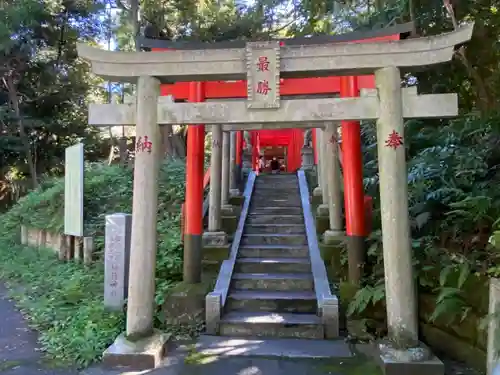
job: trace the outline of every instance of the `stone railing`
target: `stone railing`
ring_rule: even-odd
[[[70,236],[46,230],[34,228],[29,228],[25,226],[21,226],[21,244],[37,248],[45,248],[53,250],[58,256],[60,260],[72,260],[81,261],[87,265],[91,263],[94,250],[94,241],[93,237],[78,237]]]
[[[217,334],[220,319],[227,297],[236,260],[239,247],[242,238],[245,222],[248,214],[256,176],[254,171],[249,174],[243,195],[244,201],[237,227],[230,250],[229,259],[223,261],[219,273],[214,290],[206,296],[206,329],[208,334]]]
[[[297,172],[298,176],[300,193],[308,245],[315,292],[317,301],[318,314],[320,315],[325,329],[325,334],[326,338],[334,338],[339,336],[339,305],[337,296],[333,295],[331,292],[325,265],[320,253],[315,225],[309,200],[309,191],[305,173],[301,170]]]

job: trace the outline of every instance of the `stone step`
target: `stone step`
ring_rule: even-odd
[[[259,177],[256,179],[256,183],[263,182],[275,182],[273,183],[282,182],[297,182],[298,180],[297,176],[281,176],[275,177],[278,175],[273,175],[275,176],[267,176]]]
[[[300,224],[273,224],[275,225],[269,224],[246,224],[244,230],[244,234],[260,234],[269,233],[292,234],[305,234],[305,229],[304,225]]]
[[[238,250],[238,257],[241,258],[304,258],[308,259],[309,255],[309,251],[307,246],[294,246],[272,245],[249,245],[245,246],[240,246]]]
[[[250,212],[257,215],[302,215],[302,207],[298,206],[287,206],[275,207],[266,205],[261,203],[262,204],[255,204],[250,207]]]
[[[266,192],[271,192],[278,191],[284,192],[286,191],[291,193],[289,194],[300,194],[299,186],[298,186],[297,182],[289,183],[291,182],[265,182],[267,183],[261,182],[257,182],[254,187],[253,193]]]
[[[317,304],[314,292],[268,291],[248,291],[231,289],[227,301],[227,311],[236,311],[259,312],[263,311],[272,312],[285,312],[308,313],[316,314],[317,310]]]
[[[309,258],[237,258],[235,266],[235,272],[246,273],[311,273],[311,267]]]
[[[260,312],[230,312],[223,316],[220,323],[220,335],[239,337],[263,337],[294,338],[320,339],[324,338],[324,330],[319,317],[313,314],[272,313]]]
[[[202,335],[197,339],[196,350],[203,358],[214,357],[221,359],[234,357],[259,358],[280,359],[284,358],[295,359],[313,359],[317,361],[320,359],[328,359],[328,368],[333,368],[336,363],[335,369],[347,367],[347,372],[351,374],[353,373],[349,366],[345,366],[346,361],[354,357],[354,355],[351,349],[352,344],[347,342],[343,339],[333,340],[307,340],[291,338],[233,338],[225,336],[218,336]],[[299,370],[298,373],[306,375],[317,374],[322,373],[317,369],[311,373],[307,373]],[[366,369],[368,367],[356,365],[354,368],[356,373],[360,373],[357,369],[361,367]],[[284,369],[279,374],[291,374]],[[279,375],[271,370],[269,373],[265,372],[266,375],[272,374]],[[365,372],[361,371],[361,375],[368,375],[371,371]],[[262,374],[262,372],[255,371],[250,374]]]
[[[260,210],[265,207],[279,207],[285,209],[289,207],[300,207],[300,200],[296,199],[289,199],[275,198],[277,199],[269,198],[264,198],[260,199],[254,197],[254,202],[251,207],[250,212],[254,210],[259,210],[260,214],[266,215]],[[282,215],[290,215],[290,214],[283,212]],[[269,215],[274,215],[273,213],[269,213]],[[302,214],[302,212],[299,213]]]
[[[292,199],[285,199],[279,198],[275,199],[269,198],[263,198],[259,200],[259,198],[253,198],[255,203],[251,205],[250,212],[252,213],[255,211],[262,215],[266,215],[266,213],[261,210],[266,207],[272,207],[276,210],[283,209],[285,212],[274,212],[270,211],[267,215],[302,215],[302,208],[299,212],[295,210],[296,213],[290,213],[285,211],[290,207],[295,208],[300,207],[300,200]]]
[[[303,234],[265,234],[261,233],[259,234],[244,234],[242,238],[241,244],[244,245],[307,245],[307,237]]]
[[[289,194],[287,190],[282,191],[278,190],[270,190],[262,191],[262,190],[252,194],[253,201],[252,204],[260,203],[261,201],[276,200],[281,200],[285,199],[289,201],[297,201],[297,206],[300,206],[300,196],[297,194]]]
[[[283,190],[286,188],[290,188],[295,189],[298,191],[298,183],[296,180],[290,181],[286,180],[280,181],[275,180],[272,180],[268,181],[257,181],[253,186],[257,189],[263,188],[264,189],[268,189],[272,186],[275,186]]]
[[[265,215],[249,213],[246,222],[248,224],[304,224],[303,215],[283,215],[279,216],[273,215]]]
[[[244,290],[261,290],[284,291],[314,291],[313,279],[311,274],[305,274],[301,273],[295,274],[273,274],[251,273],[233,273],[232,285],[235,289]]]
[[[253,200],[252,205],[261,203],[265,203],[268,207],[270,202],[291,202],[291,203],[295,202],[295,206],[301,206],[300,196],[295,194],[288,194],[286,190],[282,192],[278,192],[274,189],[273,192],[268,194],[261,192],[252,196]]]
[[[268,184],[266,185],[256,185],[254,188],[253,194],[261,195],[269,193],[270,194],[288,193],[295,196],[300,194],[299,188],[295,185],[279,184]]]

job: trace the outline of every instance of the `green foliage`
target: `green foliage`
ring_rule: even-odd
[[[497,187],[500,182],[498,167],[500,163],[500,116],[496,114],[481,117],[471,114],[449,122],[439,121],[408,121],[405,130],[406,148],[408,164],[408,188],[410,219],[412,227],[413,262],[420,291],[436,294],[436,306],[431,321],[443,318],[463,320],[474,307],[469,305],[464,297],[464,287],[470,275],[474,273],[487,276],[500,274],[498,266],[499,252],[494,246],[498,233],[491,234],[498,226],[497,220],[500,216],[500,194]],[[374,230],[369,240],[367,264],[368,273],[362,287],[351,301],[348,312],[352,314],[360,314],[369,307],[382,300],[384,285],[383,259],[379,218],[380,213],[375,131],[373,124],[368,124],[363,128],[365,163],[365,185],[369,195],[374,197]]]
[[[347,315],[350,316],[356,314],[361,314],[371,305],[375,306],[378,302],[382,301],[385,297],[385,287],[382,279],[374,286],[366,285],[357,291],[352,301],[349,305],[347,312]]]
[[[96,358],[124,328],[124,313],[105,312],[103,304],[103,268],[101,263],[91,268],[84,268],[80,265],[59,262],[53,253],[45,250],[37,251],[31,248],[11,245],[7,248],[7,241],[0,240],[0,279],[22,283],[19,288],[14,287],[14,297],[25,316],[29,318],[30,325],[39,331],[41,348],[53,359],[59,362],[75,361],[79,366],[85,366]]]
[[[62,179],[53,178],[46,181],[36,190],[24,197],[7,213],[1,216],[0,241],[0,278],[23,286],[14,295],[34,327],[40,331],[40,339],[43,349],[54,359],[62,361],[76,361],[81,367],[97,359],[104,350],[124,328],[124,314],[106,312],[103,307],[103,261],[98,261],[88,268],[76,264],[59,262],[54,254],[48,251],[40,251],[15,245],[14,240],[18,234],[20,222],[29,227],[59,231],[63,228],[64,183]],[[181,280],[182,254],[180,239],[180,206],[184,198],[184,183],[185,167],[182,161],[169,161],[162,165],[159,181],[157,266],[156,264],[156,292],[157,314],[155,323],[158,328],[170,330],[164,325],[160,309],[167,292],[173,285]],[[85,180],[85,228],[88,234],[96,237],[99,251],[103,249],[104,215],[115,212],[131,212],[132,200],[132,172],[128,169],[97,164],[87,165]]]
[[[468,306],[463,294],[463,287],[470,274],[470,266],[468,262],[461,263],[450,264],[441,269],[439,276],[439,287],[435,289],[437,293],[436,306],[434,311],[430,318],[430,321],[435,321],[445,313],[448,318],[448,324],[451,324],[454,318],[460,315],[460,321],[463,321],[467,316],[471,309],[471,306]],[[453,273],[457,273],[458,277],[454,283],[450,275]]]

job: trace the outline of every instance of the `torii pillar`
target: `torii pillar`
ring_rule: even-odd
[[[186,230],[184,238],[184,255],[183,280],[189,284],[201,283],[202,244],[203,226],[203,191],[204,157],[205,125],[188,125],[186,179],[186,199],[185,204],[186,214]],[[190,102],[200,102],[204,100],[203,93],[203,82],[190,82]]]
[[[363,267],[365,256],[365,238],[366,234],[365,221],[365,213],[362,157],[361,130],[359,121],[341,121],[343,160],[344,193],[346,226],[346,234],[348,257],[348,273],[350,282],[357,285],[360,283],[363,272]],[[341,78],[341,84],[340,89],[341,97],[359,97],[358,80],[356,76],[346,76]]]
[[[157,367],[161,360],[169,336],[153,330],[153,320],[155,309],[155,280],[157,237],[158,183],[161,156],[161,137],[157,116],[157,108],[160,91],[160,81],[156,78],[148,76],[139,76],[137,85],[136,141],[134,171],[132,221],[126,328],[126,333],[118,336],[115,341],[103,354],[103,361],[107,366],[122,365],[127,365],[136,370],[141,370]],[[150,348],[147,352],[140,348]]]

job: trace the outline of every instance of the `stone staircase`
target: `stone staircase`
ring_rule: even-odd
[[[320,318],[317,314],[317,304],[310,261],[297,177],[294,173],[293,174],[265,175],[257,177],[231,282],[225,310],[219,325],[219,334],[223,336],[292,338],[325,339],[325,330]]]

